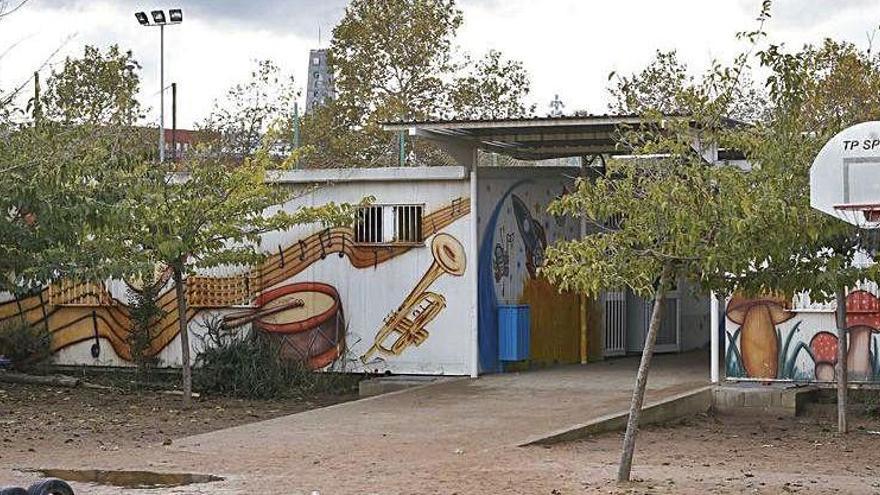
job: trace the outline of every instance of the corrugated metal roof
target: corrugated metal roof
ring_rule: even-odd
[[[659,119],[630,114],[597,114],[550,117],[535,117],[500,119],[402,121],[383,123],[383,129],[390,131],[406,131],[413,135],[465,150],[475,148],[497,153],[523,160],[538,160],[596,155],[601,154],[607,155],[624,154],[632,152],[620,145],[619,134],[624,127],[662,124],[664,120],[683,122],[696,125],[689,116],[678,114],[668,114]],[[732,126],[742,124],[728,118],[722,124]]]

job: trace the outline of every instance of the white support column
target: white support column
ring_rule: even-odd
[[[711,358],[710,375],[712,383],[719,383],[720,379],[720,357],[719,314],[719,302],[716,294],[713,290],[710,294],[710,328]]]
[[[471,378],[477,378],[479,373],[479,336],[478,332],[479,324],[479,299],[478,295],[479,277],[479,259],[478,261],[479,247],[478,206],[477,157],[477,151],[473,149],[470,177],[470,200],[471,240],[470,250],[471,266],[473,266],[474,274],[472,288],[472,303],[473,313],[471,344]]]

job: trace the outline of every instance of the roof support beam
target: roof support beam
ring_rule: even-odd
[[[461,138],[447,137],[437,133],[416,128],[410,128],[410,135],[427,139],[432,141],[440,148],[451,156],[459,165],[471,168],[475,167],[477,163],[477,145]]]

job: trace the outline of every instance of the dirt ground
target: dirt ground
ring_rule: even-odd
[[[109,451],[168,443],[178,438],[295,413],[353,399],[357,395],[326,396],[309,399],[294,398],[275,401],[257,401],[215,397],[196,399],[191,409],[183,410],[181,397],[158,391],[50,387],[39,385],[0,383],[0,464],[36,457],[37,453],[76,449],[82,452]]]
[[[621,494],[723,494],[746,493],[775,494],[779,493],[828,494],[835,493],[880,494],[880,419],[852,418],[852,433],[843,437],[836,432],[836,424],[829,419],[813,417],[791,418],[724,416],[702,416],[674,425],[648,427],[639,434],[634,466],[634,483],[619,486],[610,479],[616,471],[622,438],[621,434],[609,434],[578,442],[549,448],[550,457],[579,458],[604,473],[605,479],[583,481],[584,493]]]
[[[619,485],[614,482],[622,434],[605,434],[577,442],[546,447],[521,448],[512,445],[484,450],[467,451],[453,457],[453,462],[437,462],[437,451],[431,459],[411,459],[408,465],[434,465],[433,471],[421,471],[421,482],[394,480],[395,474],[412,474],[405,466],[350,475],[379,477],[389,493],[487,493],[486,487],[495,487],[499,493],[636,495],[635,494],[880,494],[880,418],[852,418],[852,434],[838,435],[833,420],[807,416],[802,418],[699,416],[676,424],[647,427],[640,433],[634,465],[634,483]],[[0,471],[63,465],[70,455],[115,454],[130,459],[127,463],[141,469],[188,471],[174,466],[191,456],[187,453],[178,459],[162,453],[177,445],[177,438],[302,411],[353,398],[351,396],[271,402],[202,398],[191,410],[181,411],[179,397],[158,392],[129,392],[124,390],[67,389],[32,385],[0,384]],[[202,485],[204,488],[155,490],[149,493],[243,493],[225,483]],[[93,486],[83,493],[118,493],[113,487],[102,492]],[[363,493],[363,491],[336,491],[335,493]],[[297,456],[276,462],[293,462]],[[172,447],[160,447],[165,442],[173,442]],[[239,475],[235,481],[247,481]]]

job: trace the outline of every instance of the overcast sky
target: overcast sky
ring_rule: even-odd
[[[0,87],[18,86],[59,46],[64,46],[54,60],[61,61],[64,55],[80,52],[85,43],[104,45],[115,43],[132,50],[143,66],[142,100],[158,116],[158,30],[139,26],[133,16],[134,11],[178,7],[184,8],[185,23],[166,29],[166,84],[176,80],[179,94],[179,126],[187,126],[203,118],[228,86],[246,78],[254,59],[271,58],[291,72],[304,87],[309,49],[326,46],[333,26],[343,16],[346,0],[178,0],[174,3],[115,0],[30,0],[22,9],[0,22],[0,54],[15,45],[0,61]],[[629,73],[647,64],[656,49],[677,49],[694,71],[704,69],[713,58],[728,59],[740,49],[734,33],[753,28],[761,0],[619,0],[609,1],[567,0],[459,0],[465,20],[458,39],[460,48],[478,55],[493,48],[524,62],[531,75],[533,90],[531,97],[543,114],[556,93],[560,95],[567,111],[583,109],[598,113],[606,111],[609,72]],[[880,2],[873,0],[776,0],[770,29],[774,39],[795,47],[830,36],[867,46],[868,36],[880,23]]]

